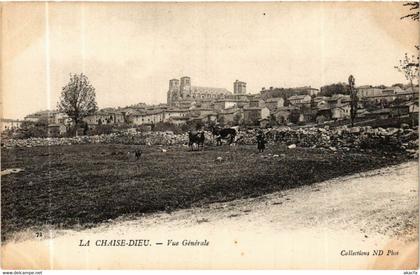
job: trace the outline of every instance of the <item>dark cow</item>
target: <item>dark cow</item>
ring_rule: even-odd
[[[133,151],[128,151],[127,154],[128,158],[132,160],[139,160],[142,155],[142,151],[139,149],[137,149]],[[120,155],[124,153],[120,151],[118,152],[114,152],[110,154],[114,155]]]
[[[134,151],[134,153],[136,160],[139,160],[142,154],[142,151],[138,149]]]
[[[212,133],[216,138],[217,144],[218,146],[222,145],[222,139],[228,140],[228,143],[231,144],[234,142],[235,138],[237,133],[235,129],[231,128],[222,128],[212,127]]]
[[[190,131],[189,133],[188,131],[189,139],[189,148],[190,146],[191,150],[194,150],[193,145],[196,144],[197,144],[198,148],[199,151],[201,145],[202,150],[204,150],[204,144],[205,138],[204,133],[203,131],[194,133]]]

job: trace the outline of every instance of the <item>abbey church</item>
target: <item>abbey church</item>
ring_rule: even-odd
[[[187,106],[196,103],[213,101],[217,100],[231,97],[233,93],[224,88],[202,87],[191,85],[191,78],[187,76],[176,79],[171,79],[169,82],[169,89],[167,93],[167,102],[169,106],[178,106],[176,107]],[[246,83],[237,80],[234,84],[234,95],[241,94],[246,94]]]

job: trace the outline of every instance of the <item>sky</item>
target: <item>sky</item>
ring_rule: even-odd
[[[144,102],[150,104],[165,103],[169,79],[191,76],[192,85],[225,88],[233,92],[233,83],[236,79],[247,82],[247,92],[258,93],[262,87],[287,87],[310,86],[319,88],[323,85],[339,82],[346,82],[350,74],[355,75],[356,85],[406,83],[405,77],[394,68],[405,53],[415,53],[414,45],[419,44],[419,25],[410,20],[399,20],[408,10],[399,2],[310,2],[224,3],[96,3],[92,2],[54,3],[2,3],[1,18],[1,103],[2,117],[22,119],[27,114],[46,109],[55,109],[63,86],[67,84],[70,73],[85,73],[96,90],[96,98],[100,108],[124,106]]]

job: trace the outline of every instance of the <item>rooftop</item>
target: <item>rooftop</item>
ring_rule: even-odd
[[[309,95],[294,95],[288,98],[290,100],[296,100],[303,99]]]
[[[191,89],[192,93],[207,94],[231,94],[231,92],[224,88],[203,87],[198,86],[192,86]]]

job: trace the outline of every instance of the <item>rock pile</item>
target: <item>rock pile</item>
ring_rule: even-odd
[[[325,148],[344,149],[344,150],[355,149],[374,149],[393,151],[412,149],[418,149],[418,140],[419,134],[417,129],[404,128],[390,128],[386,129],[380,128],[374,128],[368,126],[364,127],[339,127],[334,129],[316,128],[301,128],[297,129],[285,128],[274,129],[266,134],[275,141],[289,145],[295,144],[298,147]]]
[[[2,140],[2,147],[10,148],[11,147],[24,147],[47,146],[83,144],[126,144],[149,145],[149,146],[156,145],[163,145],[167,146],[172,145],[184,145],[188,144],[188,133],[180,134],[176,134],[169,132],[143,132],[133,133],[129,132],[123,133],[116,133],[91,136],[66,137],[58,138],[39,138],[17,139],[6,139]],[[214,143],[210,132],[205,132],[205,140],[207,145]]]
[[[266,135],[268,143],[277,143],[284,144],[290,148],[302,147],[311,148],[327,148],[333,151],[340,150],[349,150],[353,149],[362,150],[370,149],[375,150],[397,151],[401,150],[411,152],[417,152],[419,147],[418,142],[419,133],[417,128],[411,129],[407,127],[395,128],[373,128],[368,126],[364,127],[347,127],[343,126],[332,129],[328,128],[290,128],[288,127],[276,128],[266,131]],[[68,138],[40,138],[18,139],[6,139],[2,141],[2,147],[22,147],[45,146],[100,143],[107,144],[120,144],[157,145],[169,146],[172,145],[188,145],[188,133],[180,134],[175,134],[172,132],[168,131],[166,132],[134,132],[116,133],[105,135],[72,137]],[[238,137],[241,144],[256,144],[256,132],[252,130],[238,132]],[[210,145],[215,143],[211,132],[205,132],[205,144]]]

